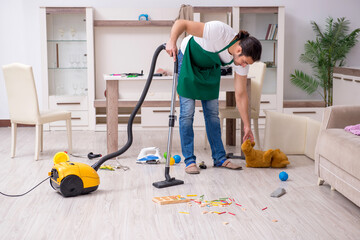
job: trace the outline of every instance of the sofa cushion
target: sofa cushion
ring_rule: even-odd
[[[307,117],[302,116],[298,116],[291,114],[287,114],[265,110],[266,116],[264,143],[263,150],[274,149],[280,148],[279,149],[286,154],[304,154],[305,144],[306,140],[307,124]]]
[[[335,165],[342,169],[350,174],[355,177],[360,178],[360,137],[348,132],[343,129],[329,129],[321,131],[318,142],[318,153],[322,156],[327,159]]]

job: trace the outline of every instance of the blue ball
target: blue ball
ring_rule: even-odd
[[[286,172],[282,171],[281,173],[280,171],[279,177],[281,181],[286,181],[288,178],[288,174]]]
[[[180,163],[181,159],[182,158],[178,155],[174,155],[173,157],[175,160],[176,165],[177,164]]]

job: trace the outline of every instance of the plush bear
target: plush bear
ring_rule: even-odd
[[[255,150],[253,147],[255,146],[255,142],[251,142],[250,140],[246,140],[242,145],[241,148],[245,155],[246,163],[246,167],[252,167],[256,168],[265,167],[282,168],[286,167],[286,165],[290,164],[286,155],[278,149],[274,150],[270,149],[266,151]]]
[[[291,163],[288,161],[288,157],[279,149],[275,149],[273,153],[273,155],[271,165],[272,168],[283,168],[287,166],[287,165]]]

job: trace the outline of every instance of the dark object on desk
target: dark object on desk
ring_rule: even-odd
[[[226,66],[225,67],[221,67],[221,76],[232,75],[232,67]]]
[[[153,76],[155,76],[160,77],[164,75],[161,73],[154,73]]]
[[[227,153],[226,156],[227,159],[240,159],[245,160],[245,157],[243,156],[237,156],[232,153]]]
[[[124,75],[129,76],[143,76],[143,70],[141,70],[141,73],[127,73]]]

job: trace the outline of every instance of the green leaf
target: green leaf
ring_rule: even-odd
[[[319,84],[319,82],[317,81],[312,77],[306,74],[301,71],[297,70],[295,70],[295,74],[291,74],[291,83],[300,88],[309,94],[310,94],[314,93],[317,89]]]

